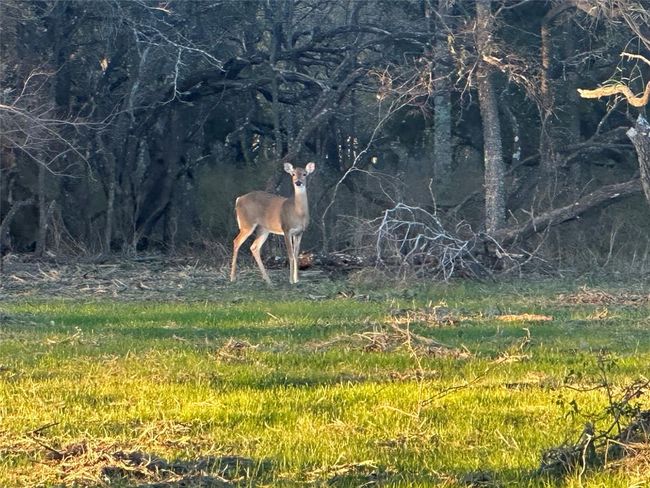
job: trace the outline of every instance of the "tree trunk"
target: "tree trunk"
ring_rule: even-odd
[[[4,262],[3,257],[6,249],[5,244],[8,240],[8,235],[11,224],[18,211],[24,206],[33,205],[33,201],[30,197],[29,199],[17,202],[13,204],[5,216],[0,222],[0,286],[2,283],[4,269],[3,264]]]
[[[107,196],[106,217],[104,233],[104,252],[110,255],[111,249],[111,243],[113,238],[115,197],[116,189],[116,163],[114,154],[108,151],[105,155],[105,159],[107,166],[107,176],[108,180],[107,185]]]
[[[38,174],[38,185],[37,189],[38,193],[38,211],[39,217],[38,234],[35,252],[38,257],[42,257],[46,248],[47,228],[48,223],[47,218],[46,191],[45,186],[47,169],[44,163],[39,161],[37,162]]]
[[[502,145],[498,107],[492,80],[492,67],[480,59],[477,74],[478,95],[483,127],[485,174],[485,226],[488,234],[492,234],[505,225],[505,183],[504,178],[505,172],[502,151]],[[478,0],[477,5],[477,33],[480,55],[487,55],[490,45],[492,17],[490,11],[491,0]]]
[[[561,159],[558,154],[559,147],[578,141],[580,137],[577,88],[577,77],[570,65],[563,62],[575,53],[572,17],[566,13],[576,8],[576,2],[568,0],[550,9],[542,19],[541,30],[541,62],[542,66],[540,87],[541,111],[540,160],[543,175],[548,178],[558,179],[558,172]],[[559,25],[562,31],[553,36],[553,31]]]
[[[634,127],[629,129],[626,133],[634,145],[637,153],[638,160],[642,185],[646,199],[650,205],[650,125],[644,117],[639,114]]]
[[[453,68],[447,37],[451,19],[449,13],[451,3],[447,0],[438,0],[437,14],[433,21],[435,32],[435,37],[433,53],[435,62],[434,68],[433,131],[433,172],[435,187],[443,190],[449,186],[452,162],[451,128],[452,124],[451,103],[451,85],[449,76]],[[429,10],[433,7],[428,4]]]
[[[272,119],[273,123],[273,130],[275,142],[275,148],[274,152],[276,160],[279,161],[283,153],[283,142],[281,129],[279,99],[279,87],[277,67],[277,56],[281,46],[282,24],[281,22],[282,18],[281,6],[276,0],[268,3],[274,9],[271,13],[273,20],[273,28],[271,34],[271,42],[269,63],[271,71]]]

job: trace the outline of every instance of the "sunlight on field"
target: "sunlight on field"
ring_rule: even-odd
[[[376,482],[389,486],[624,486],[647,483],[648,459],[607,459],[607,465],[558,478],[539,472],[544,451],[578,441],[587,421],[598,431],[607,428],[613,419],[606,411],[634,381],[650,374],[650,306],[647,299],[627,300],[623,292],[611,292],[609,302],[581,300],[579,287],[517,284],[488,285],[464,284],[346,293],[331,289],[301,291],[282,289],[262,294],[240,288],[213,301],[133,302],[24,299],[0,306],[0,486],[132,486],[156,482],[156,486],[243,485],[302,485],[306,482],[353,486]],[[647,397],[630,400],[629,407],[650,408]],[[608,384],[613,400],[600,385]]]

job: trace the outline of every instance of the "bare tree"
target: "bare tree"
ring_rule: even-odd
[[[505,225],[505,171],[502,150],[501,128],[496,96],[492,78],[493,66],[483,59],[490,56],[492,29],[494,18],[491,11],[492,0],[478,0],[476,4],[476,42],[479,55],[476,77],[477,88],[483,124],[483,135],[485,171],[485,226],[488,234],[493,234]]]

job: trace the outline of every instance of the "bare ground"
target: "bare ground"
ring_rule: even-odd
[[[201,259],[192,257],[172,258],[161,256],[152,256],[103,262],[35,260],[29,257],[5,256],[3,273],[0,277],[0,302],[7,299],[47,298],[52,299],[92,299],[109,298],[123,301],[138,300],[195,300],[218,299],[225,292],[256,288],[267,289],[265,284],[260,280],[258,269],[240,265],[237,284],[229,282],[229,269],[225,266],[204,263]],[[325,273],[315,270],[301,271],[301,288],[309,291],[310,285],[329,280]],[[273,289],[288,287],[288,271],[280,266],[268,271],[274,283]]]

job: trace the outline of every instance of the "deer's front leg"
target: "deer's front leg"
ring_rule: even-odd
[[[290,283],[294,284],[294,261],[293,257],[294,253],[293,248],[293,240],[290,231],[287,231],[284,235],[285,242],[289,264],[290,270]]]
[[[302,233],[298,233],[293,236],[293,257],[294,261],[293,274],[293,283],[297,283],[299,281],[298,276],[298,272],[299,268],[298,261],[300,252],[300,248],[302,236]]]

